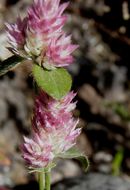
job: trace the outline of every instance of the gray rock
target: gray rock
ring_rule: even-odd
[[[125,180],[120,177],[116,177],[109,175],[102,174],[96,173],[89,173],[91,174],[84,175],[78,178],[74,178],[66,180],[63,181],[54,186],[53,190],[87,190],[130,190],[130,182],[129,182]]]

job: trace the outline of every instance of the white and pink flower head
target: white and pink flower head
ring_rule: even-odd
[[[67,36],[63,30],[63,27],[67,19],[67,15],[63,15],[63,11],[65,10],[69,3],[64,3],[60,5],[60,0],[34,0],[33,4],[28,10],[27,17],[22,20],[21,18],[18,18],[15,24],[7,24],[7,31],[10,45],[12,46],[8,48],[13,52],[13,53],[32,60],[43,66],[50,65],[56,67],[63,67],[68,65],[73,62],[73,58],[71,54],[78,46],[71,44],[71,36]]]
[[[34,115],[32,120],[33,130],[33,134],[32,139],[26,138],[25,137],[25,142],[23,146],[23,156],[24,158],[30,166],[35,167],[43,167],[49,165],[53,160],[55,158],[62,154],[75,145],[77,137],[78,137],[81,131],[81,129],[80,128],[76,128],[78,121],[78,120],[73,118],[72,113],[72,111],[75,107],[75,102],[73,103],[72,101],[75,96],[76,95],[72,92],[71,92],[66,96],[60,100],[55,100],[43,92],[42,92],[36,97],[35,104]]]

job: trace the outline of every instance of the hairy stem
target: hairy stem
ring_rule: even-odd
[[[51,183],[50,180],[50,171],[46,171],[45,174],[45,190],[50,190]]]
[[[43,172],[39,172],[38,175],[39,186],[39,190],[45,190],[45,175],[44,170]]]

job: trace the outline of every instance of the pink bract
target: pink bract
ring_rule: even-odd
[[[34,133],[33,137],[32,139],[24,137],[24,141],[25,141],[22,147],[23,157],[28,165],[35,168],[43,168],[47,166],[48,166],[48,164],[52,161],[54,157],[52,151],[52,147],[49,143],[48,145],[47,142],[43,141],[42,140],[40,136],[38,135],[40,134]]]
[[[23,20],[20,18],[18,18],[15,24],[6,24],[7,29],[7,33],[9,41],[9,44],[13,47],[8,48],[15,54],[19,54],[22,49],[23,51],[24,47],[26,35],[27,23],[27,18],[23,19]]]
[[[73,51],[77,49],[78,46],[76,45],[72,45],[71,42],[71,36],[65,36],[65,34],[62,34],[61,36],[53,38],[50,43],[48,48],[47,51],[46,55],[48,59],[48,61],[51,65],[51,63],[57,67],[67,66],[71,63],[73,62],[73,56],[71,55]]]

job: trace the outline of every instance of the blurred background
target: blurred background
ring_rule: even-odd
[[[109,174],[113,176],[120,176],[130,181],[130,4],[129,0],[71,0],[70,5],[66,12],[68,15],[68,22],[65,29],[68,33],[72,33],[74,43],[79,44],[79,48],[75,53],[75,63],[68,68],[73,77],[73,90],[78,91],[77,97],[78,101],[77,108],[74,112],[75,117],[80,117],[80,121],[79,125],[83,130],[77,144],[80,149],[87,155],[90,161],[89,173],[94,172],[98,172],[104,174]],[[29,135],[31,127],[30,118],[32,114],[34,93],[33,92],[33,82],[31,74],[31,66],[29,62],[8,73],[0,78],[0,190],[2,190],[7,186],[10,188],[28,184],[35,180],[35,175],[29,174],[20,153],[20,145],[22,142],[22,135]],[[28,7],[32,2],[32,0],[0,0],[0,60],[3,60],[12,55],[7,49],[8,45],[5,30],[5,22],[15,22],[17,15],[24,16]],[[52,171],[52,182],[53,184],[63,179],[82,175],[83,171],[79,162],[72,160],[59,160],[57,167]]]

